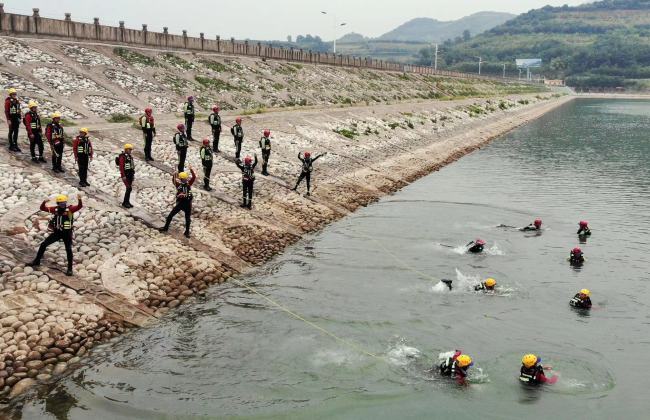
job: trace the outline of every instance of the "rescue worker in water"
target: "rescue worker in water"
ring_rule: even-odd
[[[590,299],[590,290],[587,289],[583,289],[575,295],[569,302],[570,306],[580,309],[589,309],[592,307],[592,303]]]
[[[542,360],[533,354],[527,354],[522,357],[522,365],[520,369],[520,373],[519,380],[523,383],[531,385],[537,385],[547,383],[548,379],[544,372],[545,367],[541,365]]]
[[[181,211],[183,211],[185,215],[185,230],[184,234],[188,239],[190,235],[191,216],[193,195],[191,189],[193,184],[196,179],[196,175],[192,167],[190,166],[191,177],[185,172],[175,173],[172,178],[172,181],[176,190],[176,204],[167,217],[164,227],[159,229],[160,232],[167,232],[171,223],[173,218]]]
[[[585,261],[584,253],[582,252],[581,248],[577,247],[573,249],[572,249],[570,253],[569,260],[570,264],[575,266],[579,266],[583,264]]]
[[[441,363],[438,367],[440,375],[452,378],[462,385],[466,384],[466,379],[468,374],[468,370],[473,364],[471,357],[463,353],[459,350],[456,350],[453,356],[449,357]]]
[[[540,219],[536,219],[533,223],[525,227],[518,229],[521,231],[525,231],[523,232],[530,231],[537,231],[541,230],[542,224],[542,220]]]
[[[475,286],[474,290],[477,291],[482,291],[486,292],[490,291],[494,291],[497,283],[495,279],[493,278],[488,278],[488,279],[478,285]]]
[[[479,253],[483,252],[486,242],[479,238],[474,241],[469,242],[466,246],[468,247],[467,252],[474,253]]]

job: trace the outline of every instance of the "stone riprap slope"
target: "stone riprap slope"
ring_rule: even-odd
[[[147,106],[152,106],[157,114],[177,112],[188,95],[195,95],[200,111],[208,112],[217,103],[224,110],[263,110],[267,108],[392,103],[403,100],[478,97],[536,92],[540,87],[516,83],[508,84],[492,81],[458,79],[317,65],[299,64],[253,58],[180,52],[171,52],[49,40],[19,39],[0,37],[0,88],[16,87],[25,103],[28,98],[51,102],[56,106],[43,109],[61,108],[65,118],[105,118],[113,114],[135,113]]]

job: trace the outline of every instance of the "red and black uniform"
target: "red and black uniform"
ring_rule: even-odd
[[[589,296],[584,296],[579,293],[577,293],[569,302],[570,306],[581,309],[589,309],[592,307],[592,303]]]
[[[185,214],[185,236],[189,237],[190,233],[191,215],[193,195],[191,189],[192,186],[196,179],[196,173],[191,169],[191,176],[187,182],[182,182],[174,175],[173,181],[176,191],[176,204],[167,217],[165,225],[160,231],[167,231],[173,218],[182,210]]]
[[[519,378],[521,382],[532,385],[536,385],[546,383],[547,379],[545,375],[543,365],[537,364],[529,368],[522,365]]]
[[[16,97],[8,96],[5,101],[5,114],[9,129],[8,137],[9,141],[9,149],[12,151],[20,151],[17,141],[20,123],[22,115],[20,103]]]
[[[32,160],[35,161],[45,162],[43,155],[44,146],[42,136],[43,135],[40,117],[37,111],[30,110],[25,116],[23,120],[30,140],[30,151]],[[38,147],[39,157],[36,157],[36,147]]]
[[[310,195],[310,181],[311,175],[313,168],[312,164],[321,157],[323,156],[323,154],[319,155],[314,158],[308,157],[303,157],[301,153],[299,153],[298,158],[302,163],[302,169],[301,173],[293,190],[296,191],[299,185],[303,179],[306,179],[307,187],[307,195]]]
[[[77,205],[73,205],[64,207],[58,206],[47,206],[47,200],[41,204],[40,209],[53,215],[49,223],[48,228],[51,232],[49,236],[41,243],[34,261],[30,264],[33,266],[38,266],[48,246],[59,241],[63,241],[65,248],[67,259],[67,275],[72,275],[73,255],[72,251],[73,229],[73,224],[74,214],[82,208],[82,200],[79,199]]]
[[[243,201],[241,207],[246,207],[250,209],[252,208],[252,200],[254,185],[255,177],[254,170],[258,162],[257,156],[255,156],[253,164],[242,164],[238,159],[235,163],[242,172]]]
[[[146,161],[152,161],[154,160],[151,155],[151,153],[153,138],[156,134],[155,123],[154,117],[151,115],[146,113],[140,117],[140,124],[143,132],[144,142],[144,152]]]
[[[65,140],[63,127],[58,123],[53,121],[46,126],[45,135],[52,151],[52,169],[56,172],[64,172],[62,166],[62,162]]]
[[[87,178],[89,162],[92,161],[93,155],[93,149],[91,141],[87,135],[78,135],[73,142],[73,148],[75,159],[78,165],[80,182],[79,185],[83,187],[89,186]]]
[[[133,155],[123,152],[118,156],[118,164],[120,172],[120,176],[124,183],[126,188],[125,193],[123,200],[122,206],[127,208],[131,208],[132,206],[130,203],[130,197],[135,174],[135,167]]]
[[[459,384],[464,384],[468,373],[469,366],[464,368],[460,367],[457,360],[462,353],[460,351],[456,351],[453,356],[446,359],[438,366],[440,374],[443,376],[449,377],[453,379],[456,379]]]

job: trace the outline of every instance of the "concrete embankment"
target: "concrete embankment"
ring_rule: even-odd
[[[155,228],[161,226],[174,201],[174,190],[170,181],[177,158],[171,140],[176,121],[171,115],[160,119],[154,150],[155,163],[144,164],[140,150],[136,150],[136,178],[132,210],[119,208],[123,188],[113,160],[126,142],[141,144],[141,133],[129,125],[96,125],[91,132],[97,152],[88,178],[92,186],[84,189],[84,207],[75,220],[75,277],[65,277],[59,268],[64,266],[65,253],[60,245],[50,246],[43,264],[37,271],[25,266],[45,236],[48,216],[37,211],[41,200],[61,192],[73,197],[79,192],[69,147],[64,158],[65,175],[53,174],[47,165],[33,165],[25,155],[0,153],[0,168],[3,173],[0,209],[0,392],[6,400],[20,396],[38,382],[49,383],[77,366],[95,345],[111,340],[130,327],[149,325],[181,304],[186,304],[210,286],[262,264],[306,235],[455,160],[508,131],[538,117],[573,99],[548,94],[454,101],[427,101],[418,103],[278,112],[245,117],[244,126],[248,134],[243,154],[254,154],[261,129],[269,127],[274,134],[269,177],[257,175],[252,211],[239,208],[241,174],[232,161],[233,143],[224,132],[221,154],[216,158],[212,178],[213,192],[202,191],[197,142],[192,143],[188,155],[189,164],[197,170],[191,239],[183,238],[180,216],[169,234],[160,234]],[[297,152],[329,153],[315,163],[311,197],[290,191],[300,170]],[[197,122],[195,138],[209,135],[206,123]]]

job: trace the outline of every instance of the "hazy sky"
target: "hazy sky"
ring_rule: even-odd
[[[187,29],[189,34],[196,36],[203,31],[210,39],[218,34],[225,38],[234,37],[238,39],[285,39],[287,35],[308,34],[320,35],[327,40],[351,31],[370,36],[378,36],[415,17],[429,17],[441,20],[453,20],[480,11],[497,11],[520,13],[549,4],[554,6],[583,4],[586,0],[363,0],[141,0],[4,0],[6,12],[30,14],[33,7],[38,7],[43,17],[63,17],[64,12],[70,12],[75,20],[92,22],[92,17],[99,17],[102,23],[116,25],[123,19],[128,27],[141,28],[141,23],[146,23],[151,31],[162,31],[162,26],[168,26],[171,32],[180,34],[182,29]],[[333,19],[321,14],[321,9],[330,12],[348,25],[337,33],[334,28]]]

